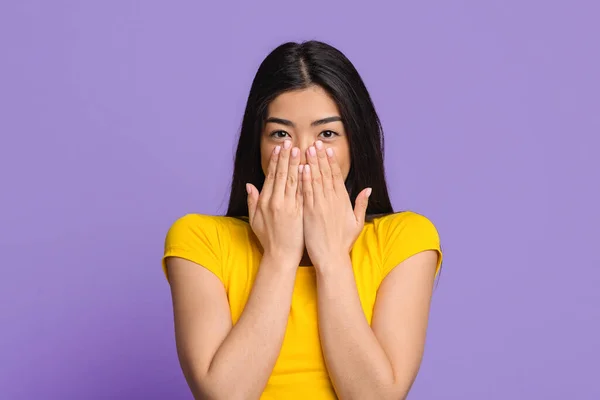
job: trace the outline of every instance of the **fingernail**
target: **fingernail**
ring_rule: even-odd
[[[287,140],[285,141],[284,142],[284,149],[289,149],[291,146],[291,141]]]
[[[302,164],[301,163],[298,167],[299,173],[302,173],[303,171],[304,165]]]
[[[309,152],[311,156],[315,156],[316,155],[316,151],[315,147],[311,146],[309,149]]]
[[[310,172],[310,168],[309,164],[306,164],[303,169],[304,174],[309,174]]]
[[[274,154],[276,154],[276,155],[280,153],[281,148],[280,146],[276,146],[274,150]]]
[[[295,147],[294,147],[291,152],[292,157],[297,157],[299,152],[299,149]]]
[[[251,193],[251,189],[250,184],[249,185],[247,182],[246,187],[247,194],[250,194]]]
[[[369,198],[372,192],[372,188],[368,188],[366,192],[366,194],[367,200]]]
[[[324,144],[320,141],[316,141],[315,144],[317,149],[320,149],[318,150],[322,149],[323,145]]]
[[[331,148],[327,148],[326,150],[326,154],[330,157],[332,157],[334,153],[334,150]]]

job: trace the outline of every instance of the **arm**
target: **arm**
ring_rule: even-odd
[[[234,399],[259,398],[269,378],[281,348],[289,314],[296,272],[295,266],[282,265],[288,262],[268,257],[263,258],[253,287],[245,308],[237,324],[233,327],[226,293],[223,285],[217,277],[204,268],[190,261],[175,257],[167,258],[173,303],[177,349],[181,367],[195,399]]]
[[[175,257],[167,258],[167,266],[171,280],[177,349],[183,372],[195,397],[205,399],[236,399],[259,398],[268,380],[281,349],[289,315],[297,268],[304,248],[303,237],[302,196],[298,189],[299,150],[291,147],[291,141],[286,140],[283,146],[276,146],[271,155],[264,183],[260,194],[254,185],[247,183],[249,223],[263,248],[263,256],[250,294],[240,318],[233,328],[226,292],[220,280],[206,269],[190,261]],[[200,248],[206,247],[207,238],[190,242],[172,232],[167,241],[171,247],[186,246],[188,252],[198,252]],[[214,251],[206,249],[208,254]]]
[[[437,258],[436,251],[425,251],[408,258],[391,271],[380,286],[375,304],[372,327],[369,326],[362,310],[349,258],[338,261],[328,267],[317,268],[319,323],[321,342],[328,370],[340,399],[405,399],[416,376],[422,359]]]

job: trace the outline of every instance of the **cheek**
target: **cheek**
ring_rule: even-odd
[[[342,146],[336,146],[335,150],[336,152],[338,162],[345,180],[347,177],[350,169],[351,163],[350,150],[348,145],[346,144]]]
[[[339,160],[341,170],[344,177],[344,179],[346,179],[348,175],[350,168],[350,163],[351,165],[349,154],[346,156],[341,160]]]
[[[273,152],[275,145],[271,144],[268,144],[263,141],[261,144],[261,165],[263,173],[266,174],[270,160],[272,152]]]

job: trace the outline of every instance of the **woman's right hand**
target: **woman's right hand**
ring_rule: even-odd
[[[250,225],[261,244],[264,251],[263,256],[274,257],[278,259],[287,258],[297,266],[301,260],[304,250],[303,219],[303,198],[299,181],[299,174],[300,152],[298,148],[291,148],[291,140],[286,140],[283,147],[277,146],[272,153],[262,190],[260,194],[254,185],[247,182],[249,219]]]

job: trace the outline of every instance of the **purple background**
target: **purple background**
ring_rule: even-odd
[[[340,1],[234,3],[121,1],[3,1],[0,10],[0,203],[0,399],[190,399],[176,359],[169,288],[159,268],[164,236],[171,222],[187,212],[224,213],[235,141],[251,80],[262,58],[282,41],[318,38],[339,47],[353,61],[367,83],[384,124],[387,141],[387,171],[394,207],[424,213],[438,226],[445,251],[445,266],[434,297],[426,354],[410,399],[598,399],[600,322],[599,179],[600,89],[600,8],[592,2],[410,2],[351,7]]]

